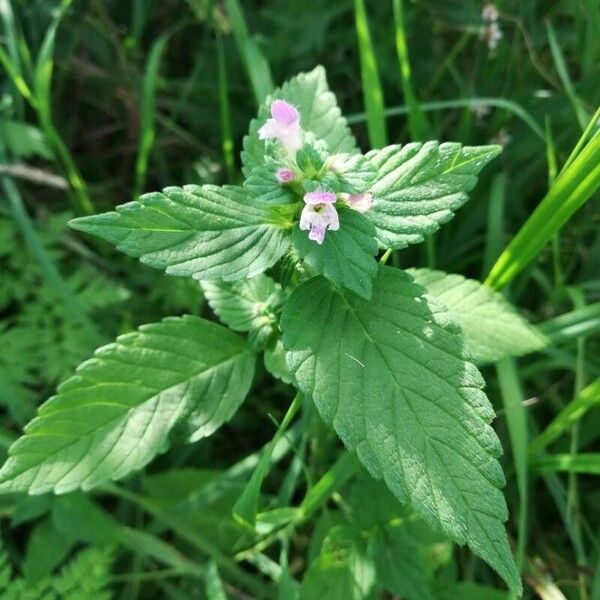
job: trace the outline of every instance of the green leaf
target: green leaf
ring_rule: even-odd
[[[223,282],[201,282],[202,289],[211,308],[222,321],[232,329],[236,331],[249,331],[251,340],[256,347],[262,346],[274,336],[278,328],[278,317],[283,301],[283,293],[280,285],[276,283],[268,276],[262,274],[255,277],[238,282],[231,283]]]
[[[431,600],[432,573],[436,565],[429,558],[435,544],[435,554],[439,557],[444,539],[427,527],[425,523],[399,502],[384,485],[365,474],[354,483],[350,499],[351,512],[349,522],[361,531],[361,535],[370,537],[370,552],[376,564],[378,584],[392,593],[413,600]]]
[[[339,214],[340,227],[338,231],[327,231],[324,242],[320,245],[308,238],[308,232],[301,230],[298,225],[293,229],[293,243],[299,254],[308,266],[337,284],[353,291],[365,298],[370,298],[372,291],[372,281],[377,269],[377,263],[374,257],[378,249],[374,228],[366,217],[350,209],[340,209]]]
[[[28,582],[37,582],[52,573],[56,567],[60,565],[72,549],[74,545],[74,540],[64,536],[56,529],[50,519],[45,519],[35,526],[29,538],[25,557],[23,563],[23,572]]]
[[[169,432],[185,417],[186,431],[191,442],[209,435],[234,414],[248,392],[253,376],[254,356],[244,341],[221,326],[195,317],[188,316],[179,318],[168,318],[158,323],[145,325],[135,332],[121,336],[114,343],[97,350],[94,358],[82,364],[76,374],[59,387],[58,394],[40,407],[37,417],[25,427],[25,434],[10,447],[8,459],[0,472],[0,492],[28,491],[33,495],[48,492],[63,493],[79,488],[87,490],[113,479],[118,479],[144,466],[158,453],[167,449]]]
[[[281,166],[274,163],[268,163],[255,168],[244,182],[244,188],[248,189],[259,201],[270,204],[287,204],[299,201],[300,199],[289,187],[280,183],[276,178],[276,174]]]
[[[264,353],[264,361],[265,367],[270,374],[284,382],[289,384],[293,382],[293,376],[290,371],[286,361],[285,351],[281,340],[277,340],[275,345],[266,349]]]
[[[510,356],[520,356],[540,349],[547,345],[547,339],[537,328],[527,322],[503,296],[480,282],[457,275],[426,269],[410,269],[408,271],[415,281],[426,288],[430,294],[443,303],[456,318],[462,328],[467,347],[476,362],[495,362]]]
[[[295,160],[301,172],[305,174],[305,176],[312,177],[320,172],[324,165],[326,156],[324,156],[315,148],[309,144],[303,144],[305,145],[296,152]]]
[[[368,191],[372,183],[377,176],[377,170],[371,161],[361,154],[348,154],[344,153],[335,155],[330,162],[330,168],[336,175],[341,182],[340,191],[347,193],[358,193]]]
[[[0,119],[0,142],[10,154],[13,154],[20,158],[27,159],[34,156],[38,156],[50,160],[53,156],[52,150],[48,147],[47,141],[43,134],[39,129],[24,122]]]
[[[356,152],[356,143],[338,106],[334,94],[329,91],[324,68],[319,66],[310,72],[300,74],[286,82],[272,94],[260,108],[258,117],[251,122],[249,133],[244,139],[241,155],[244,175],[249,176],[252,169],[264,163],[265,147],[264,141],[258,139],[258,130],[270,116],[269,108],[273,99],[283,99],[296,106],[300,113],[300,125],[306,131],[312,132],[316,138],[324,140],[327,144],[331,153]]]
[[[320,553],[310,566],[301,585],[299,596],[300,600],[368,600],[374,598],[376,578],[375,567],[361,541],[353,536],[351,531],[342,526],[337,526],[330,531],[328,536],[324,543]]]
[[[489,424],[495,414],[482,389],[483,379],[475,366],[465,360],[466,355],[460,330],[444,307],[428,296],[424,288],[414,283],[409,275],[395,269],[380,266],[371,300],[367,301],[353,294],[337,292],[322,276],[314,278],[297,287],[286,304],[281,320],[284,347],[288,350],[288,362],[302,392],[313,399],[323,419],[334,427],[346,446],[357,453],[361,461],[375,478],[382,478],[401,502],[409,504],[430,526],[438,528],[459,544],[466,544],[495,569],[513,589],[520,590],[521,586],[503,525],[507,517],[506,505],[500,488],[504,485],[504,477],[497,459],[502,451],[498,438]]]
[[[425,235],[435,232],[444,223],[451,219],[455,211],[468,200],[467,194],[476,186],[478,173],[502,150],[499,146],[462,147],[459,143],[442,143],[431,141],[424,143],[411,143],[403,146],[393,145],[369,152],[366,156],[378,170],[378,178],[370,190],[375,200],[374,206],[366,213],[376,227],[378,238],[383,247],[400,248],[423,241]]]
[[[506,592],[473,582],[467,581],[454,583],[448,584],[437,590],[435,596],[436,600],[506,600]]]
[[[288,248],[289,238],[285,229],[287,223],[278,223],[278,217],[268,205],[256,201],[242,187],[230,186],[221,187],[188,185],[182,188],[174,187],[141,196],[138,201],[121,205],[113,212],[75,219],[70,223],[74,228],[100,237],[114,244],[120,251],[138,258],[144,263],[173,275],[192,276],[197,279],[218,279],[232,281],[254,276],[266,270],[282,257]]]

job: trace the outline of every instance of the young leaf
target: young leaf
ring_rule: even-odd
[[[435,232],[444,223],[451,219],[454,212],[468,200],[468,194],[475,186],[479,172],[502,150],[499,146],[463,147],[457,143],[441,143],[431,141],[424,143],[411,143],[404,146],[394,145],[369,152],[366,156],[378,170],[378,177],[370,190],[375,200],[374,206],[366,213],[376,227],[378,238],[383,247],[400,248],[423,241],[425,235]]]
[[[274,346],[265,349],[264,354],[264,363],[265,367],[270,374],[284,382],[289,384],[293,382],[293,377],[286,362],[285,351],[281,341],[279,338]]]
[[[255,167],[244,183],[244,187],[250,191],[257,199],[258,201],[270,204],[287,204],[299,201],[298,196],[288,187],[280,183],[277,179],[276,175],[281,166],[274,163],[270,163]]]
[[[289,224],[281,223],[268,205],[257,202],[242,187],[230,186],[225,187],[188,185],[182,188],[170,187],[158,192],[142,195],[138,201],[121,205],[113,212],[75,219],[70,224],[74,228],[100,237],[116,245],[119,250],[139,258],[144,263],[174,275],[191,276],[197,279],[217,279],[231,281],[254,276],[266,270],[282,257],[288,248],[289,237],[285,229]]]
[[[212,433],[233,415],[247,394],[253,376],[254,356],[244,341],[221,326],[192,316],[185,316],[142,326],[138,331],[118,337],[116,342],[97,350],[94,358],[82,364],[76,374],[59,387],[58,394],[40,407],[38,415],[25,429],[25,434],[10,447],[8,459],[0,472],[0,492],[28,491],[31,495],[48,492],[63,493],[79,488],[88,490],[111,479],[118,479],[144,466],[158,453],[167,449],[169,432],[184,416],[190,441],[195,441]]]
[[[355,211],[348,209],[341,209],[339,213],[340,228],[336,231],[328,230],[322,245],[317,244],[308,238],[308,233],[296,226],[293,232],[293,244],[308,266],[337,284],[353,291],[365,298],[370,298],[372,291],[372,281],[377,269],[377,263],[374,257],[378,249],[374,228],[366,217]]]
[[[265,146],[264,141],[258,139],[258,130],[265,122],[269,116],[269,107],[273,99],[283,99],[296,106],[300,114],[300,126],[306,131],[312,132],[316,138],[324,140],[327,144],[331,153],[356,152],[356,143],[338,106],[334,94],[329,91],[324,68],[319,66],[309,72],[300,74],[286,82],[272,94],[260,108],[258,117],[251,122],[249,133],[243,140],[243,151],[241,155],[244,175],[249,176],[252,169],[264,163]]]
[[[339,179],[341,184],[340,191],[348,193],[358,193],[368,191],[371,184],[377,176],[377,170],[373,163],[364,156],[360,154],[337,154],[332,159],[330,168],[336,175]]]
[[[382,478],[401,502],[407,503],[432,526],[440,529],[459,544],[467,543],[473,551],[484,559],[517,591],[521,586],[503,525],[507,517],[506,505],[501,491],[505,479],[497,459],[502,451],[498,438],[489,424],[495,413],[482,390],[483,380],[475,366],[466,361],[460,329],[443,307],[425,294],[426,290],[413,282],[410,276],[396,269],[380,267],[374,283],[373,297],[367,301],[353,294],[336,291],[323,277],[316,277],[302,284],[293,292],[284,309],[281,322],[289,364],[302,392],[313,399],[323,419],[334,427],[347,447],[353,450],[374,477]]]
[[[272,337],[277,327],[278,317],[283,301],[283,293],[280,285],[276,283],[268,276],[262,274],[249,279],[233,283],[203,281],[201,285],[210,306],[217,316],[234,331],[249,331],[251,338],[258,346],[262,345]]]
[[[474,360],[478,362],[494,362],[509,356],[518,356],[538,350],[548,344],[545,336],[536,328],[525,320],[504,297],[476,280],[467,279],[460,275],[450,275],[443,272],[426,269],[412,269],[408,271],[418,284],[423,286],[436,298],[442,302],[457,319],[464,333],[466,345]]]
[[[376,578],[375,567],[371,558],[363,545],[362,540],[358,539],[346,528],[341,525],[331,530],[319,554],[310,566],[300,588],[299,600],[370,600],[374,598]]]

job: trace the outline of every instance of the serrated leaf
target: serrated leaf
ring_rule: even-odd
[[[377,253],[378,247],[373,226],[366,217],[351,209],[339,209],[340,228],[336,231],[327,231],[324,242],[320,245],[308,238],[308,232],[301,230],[298,225],[293,229],[293,243],[296,249],[307,265],[317,273],[322,274],[336,284],[351,290],[365,298],[369,298],[372,292],[372,281],[377,269],[377,263],[374,257]]]
[[[437,527],[459,544],[466,543],[498,572],[513,589],[520,590],[520,580],[510,550],[503,524],[508,515],[501,489],[505,479],[497,459],[502,451],[498,438],[489,424],[495,414],[482,389],[483,379],[475,366],[466,361],[460,329],[443,306],[425,294],[426,290],[413,282],[410,276],[396,269],[380,267],[374,283],[373,296],[368,302],[353,294],[337,292],[322,276],[314,278],[297,287],[286,304],[281,320],[284,347],[288,350],[288,362],[302,392],[313,399],[323,419],[334,427],[347,447],[355,452],[374,478],[382,478],[400,501],[408,504],[433,527]]]
[[[337,154],[331,158],[330,169],[335,173],[341,184],[339,191],[353,194],[368,191],[377,176],[378,171],[374,164],[364,156],[360,154]]]
[[[274,346],[265,349],[264,354],[264,361],[265,367],[270,374],[284,382],[289,384],[293,382],[293,378],[286,361],[285,351],[281,341],[279,338]]]
[[[222,321],[232,329],[236,331],[249,331],[251,339],[259,346],[268,341],[275,333],[277,329],[278,317],[283,301],[283,293],[280,285],[276,283],[268,276],[262,274],[255,277],[238,282],[229,283],[225,282],[200,282],[207,300],[211,308]]]
[[[374,597],[376,578],[375,567],[371,558],[368,554],[361,541],[353,536],[351,531],[341,525],[330,531],[319,554],[310,566],[300,587],[299,600],[370,600]]]
[[[467,201],[467,195],[475,186],[479,172],[502,150],[499,146],[462,147],[459,143],[442,143],[432,141],[424,143],[411,143],[403,146],[392,145],[379,150],[371,150],[366,156],[378,170],[378,177],[370,190],[375,200],[374,206],[366,213],[376,227],[378,238],[383,247],[400,248],[423,241],[425,235],[435,232],[444,223],[451,219],[455,211]]]
[[[259,201],[270,204],[287,204],[299,201],[299,197],[288,187],[280,183],[277,179],[276,174],[281,166],[274,163],[269,163],[254,168],[244,183],[244,188],[248,189]]]
[[[190,441],[195,441],[212,433],[233,415],[247,394],[253,376],[254,356],[244,341],[221,326],[195,317],[187,316],[142,326],[138,331],[118,337],[116,342],[97,350],[94,358],[82,364],[74,375],[59,387],[57,395],[40,407],[37,417],[25,427],[25,434],[10,447],[8,459],[0,472],[0,492],[29,491],[32,495],[48,492],[63,493],[79,488],[88,490],[111,479],[118,479],[144,466],[158,453],[167,449],[169,432],[184,418]]]
[[[114,244],[120,250],[155,268],[163,269],[171,275],[192,276],[197,279],[217,279],[232,281],[254,276],[266,270],[282,257],[289,245],[289,232],[279,223],[268,204],[256,202],[242,187],[230,186],[221,187],[188,185],[183,187],[169,187],[162,191],[143,195],[138,201],[121,205],[113,212],[75,219],[69,223],[74,228],[100,237]]]
[[[432,565],[429,557],[435,544],[436,556],[440,554],[440,545],[445,541],[440,534],[436,534],[395,498],[382,482],[376,481],[366,474],[354,483],[350,497],[350,505],[352,509],[349,519],[350,523],[360,531],[361,535],[370,537],[370,551],[377,568],[378,583],[387,590],[409,600],[431,600],[432,573],[436,565]]]
[[[334,94],[329,91],[324,68],[319,66],[309,72],[300,74],[286,82],[272,94],[260,108],[258,117],[251,122],[248,136],[244,137],[241,156],[244,174],[247,178],[254,167],[264,164],[265,146],[264,141],[258,139],[258,130],[265,122],[269,116],[269,106],[274,99],[283,99],[296,106],[300,114],[300,125],[305,131],[312,132],[316,138],[324,140],[327,144],[331,153],[356,152],[356,143],[338,106]]]
[[[547,343],[545,336],[523,318],[503,296],[480,282],[457,275],[426,269],[412,269],[408,271],[417,283],[424,286],[433,296],[441,301],[457,319],[464,333],[466,345],[474,360],[481,363],[498,361],[508,356],[520,356],[543,348]]]

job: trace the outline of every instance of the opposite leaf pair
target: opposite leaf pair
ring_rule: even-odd
[[[74,220],[73,227],[99,236],[153,267],[201,280],[211,307],[234,331],[250,331],[249,342],[219,325],[196,317],[171,318],[144,327],[97,351],[40,411],[14,446],[0,474],[1,490],[39,492],[87,489],[139,469],[167,447],[172,428],[183,428],[192,442],[211,433],[235,413],[251,386],[256,352],[264,348],[267,367],[313,400],[321,415],[374,477],[383,479],[391,491],[433,527],[479,554],[515,589],[521,588],[503,524],[506,518],[499,441],[489,424],[494,412],[482,389],[483,381],[466,346],[486,360],[539,347],[543,342],[511,308],[476,282],[425,271],[408,273],[376,264],[377,249],[399,249],[418,242],[450,218],[474,186],[479,172],[500,149],[434,142],[390,146],[361,156],[325,80],[324,71],[319,68],[288,81],[262,106],[243,143],[244,186],[183,186],[145,195],[106,214]],[[490,310],[527,340],[516,349],[505,336],[486,336],[470,317]],[[456,318],[418,282],[426,284],[456,311],[466,339]],[[278,284],[262,274],[281,261]],[[480,300],[474,310],[465,299],[464,290]],[[335,204],[335,216],[326,206]]]

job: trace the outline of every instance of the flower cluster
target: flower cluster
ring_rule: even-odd
[[[480,39],[486,42],[490,51],[495,51],[501,38],[502,40],[503,34],[498,22],[499,14],[497,7],[493,3],[489,2],[484,5],[482,12],[483,25],[480,29]]]
[[[303,194],[304,207],[301,212],[299,226],[301,230],[309,231],[308,237],[319,245],[323,243],[327,230],[336,231],[340,228],[339,216],[335,206],[339,202],[354,210],[361,212],[367,211],[373,204],[372,194],[366,192],[354,194],[334,192],[323,185],[323,189],[307,191]],[[276,178],[279,184],[286,185],[297,181],[301,177],[298,166],[294,162],[298,150],[302,147],[303,139],[303,132],[300,126],[300,115],[296,107],[282,100],[276,100],[271,103],[270,110],[271,116],[258,131],[259,140],[275,139],[279,142],[289,163],[295,167],[283,166],[276,171]],[[333,166],[337,157],[333,157],[329,164],[331,171],[335,172]]]

